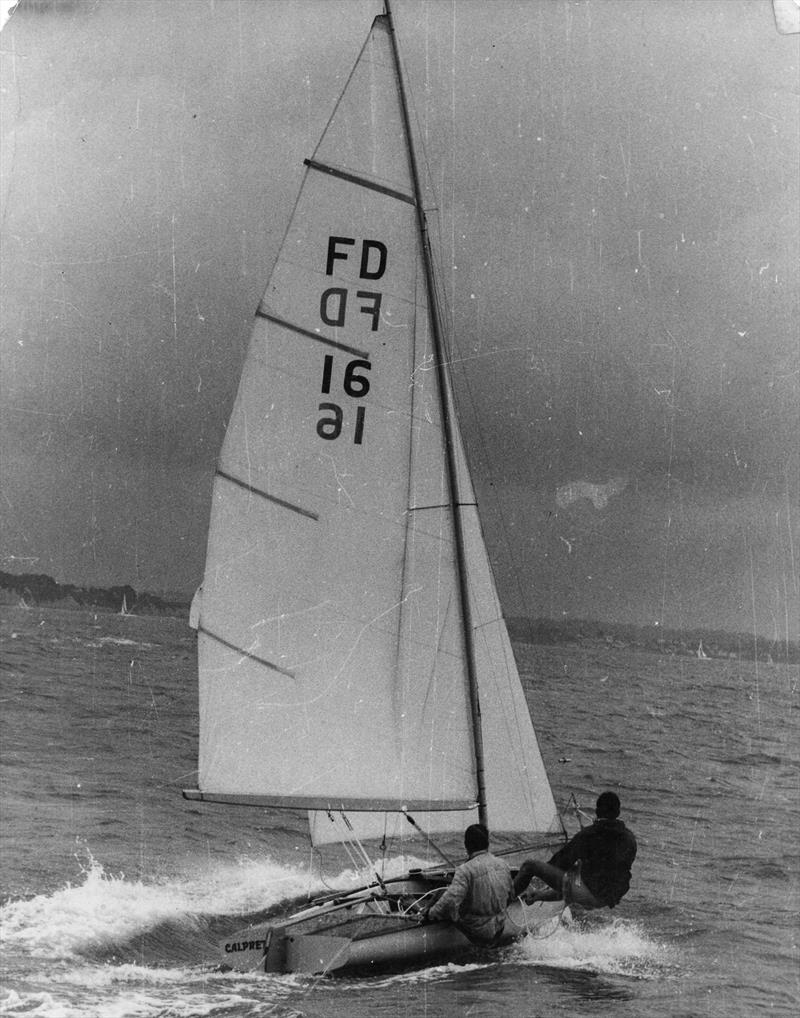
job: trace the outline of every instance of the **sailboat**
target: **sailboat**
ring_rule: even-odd
[[[432,959],[471,947],[453,923],[423,923],[420,915],[452,877],[454,861],[440,846],[478,820],[491,830],[493,849],[502,838],[528,851],[558,844],[564,835],[518,674],[489,562],[455,407],[409,110],[389,4],[375,21],[316,149],[305,162],[300,192],[255,321],[244,369],[215,476],[204,581],[192,604],[191,620],[197,632],[200,718],[198,788],[183,791],[193,801],[306,811],[315,850],[341,841],[369,860],[375,872],[359,887],[337,891],[290,914],[235,932],[221,944],[221,961],[234,968],[272,972],[331,972]],[[516,902],[507,909],[504,940],[512,940],[552,917],[554,905]],[[404,858],[434,845],[446,860],[391,874],[384,865],[394,849]],[[380,867],[365,846],[379,843]]]

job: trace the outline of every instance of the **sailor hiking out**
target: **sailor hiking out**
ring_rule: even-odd
[[[596,803],[596,821],[579,832],[546,863],[531,858],[522,864],[514,881],[514,894],[522,896],[533,877],[538,877],[549,886],[546,890],[529,892],[525,898],[526,902],[563,900],[568,904],[576,904],[586,909],[613,908],[629,890],[631,875],[631,866],[637,853],[637,843],[633,834],[619,818],[620,800],[615,793],[606,791],[599,796]]]

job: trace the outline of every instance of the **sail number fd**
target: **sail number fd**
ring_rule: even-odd
[[[342,328],[346,326],[348,314],[364,314],[371,319],[370,331],[378,331],[383,293],[358,289],[354,296],[359,302],[354,312],[348,308],[350,293],[346,287],[329,287],[321,294],[319,311],[321,320],[328,326]],[[346,364],[342,375],[339,365],[334,366],[334,356],[328,353],[324,357],[320,394],[330,395],[332,391],[338,392],[340,386],[346,396],[354,400],[364,399],[370,388],[370,379],[365,373],[371,370],[371,362],[364,359],[353,359]],[[388,247],[380,241],[365,239],[361,242],[359,279],[378,280],[385,274]],[[322,401],[318,408],[323,415],[317,421],[316,432],[324,440],[335,440],[341,436],[344,423],[344,408],[338,403]],[[336,260],[348,260],[356,244],[356,238],[331,236],[327,240],[326,275],[333,276]],[[362,403],[357,405],[353,439],[354,444],[363,444],[366,406]]]

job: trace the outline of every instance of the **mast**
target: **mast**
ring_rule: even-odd
[[[408,145],[408,152],[415,197],[416,211],[421,243],[426,284],[431,310],[430,316],[433,344],[436,355],[437,374],[442,401],[442,413],[447,467],[454,531],[459,592],[464,623],[463,634],[467,667],[467,678],[477,779],[479,822],[488,828],[483,746],[472,616],[466,577],[465,544],[455,460],[455,445],[452,422],[452,395],[445,359],[445,349],[436,294],[432,256],[417,159],[413,140],[412,127],[390,1],[384,0]]]

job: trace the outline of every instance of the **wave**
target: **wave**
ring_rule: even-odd
[[[541,937],[528,936],[512,948],[519,960],[526,964],[642,979],[655,978],[674,968],[677,963],[675,948],[653,940],[641,926],[627,919],[615,918],[609,921],[604,918],[595,920],[569,920],[560,922],[549,936]]]
[[[403,984],[427,984],[448,980],[461,975],[501,966],[516,965],[544,967],[605,976],[619,976],[644,980],[660,978],[677,968],[679,960],[676,948],[652,939],[641,925],[625,919],[601,920],[591,919],[573,920],[567,911],[561,921],[557,915],[543,934],[529,934],[513,945],[499,951],[482,951],[478,960],[444,963],[423,968],[362,979],[343,976],[326,984],[333,993],[344,981],[352,989],[375,989]]]
[[[191,973],[184,969],[150,969],[131,965],[112,968],[76,969],[68,973],[58,972],[58,987],[24,991],[0,991],[0,1014],[15,1018],[96,1018],[100,1014],[114,1015],[120,1018],[200,1018],[204,1016],[268,1016],[272,1018],[302,1018],[302,1013],[283,1001],[296,990],[290,982],[268,986],[268,999],[264,1000],[265,980],[258,977],[215,975],[202,971]],[[62,991],[72,989],[79,991],[72,998]]]
[[[83,640],[83,645],[89,648],[96,648],[109,645],[116,646],[131,646],[141,648],[152,648],[154,645],[150,642],[120,637],[103,636],[92,640]]]
[[[733,756],[721,756],[717,757],[711,756],[708,758],[723,765],[737,768],[767,765],[782,765],[790,762],[788,755],[777,755],[768,753],[761,751],[756,751]]]
[[[101,1013],[126,1018],[186,1018],[210,1015],[223,1018],[243,1015],[300,1018],[307,992],[331,994],[332,1009],[344,1001],[397,985],[399,994],[424,992],[423,987],[483,975],[484,971],[538,966],[580,973],[572,979],[611,976],[648,980],[666,972],[673,954],[634,923],[623,919],[574,922],[567,926],[554,924],[552,935],[537,939],[530,936],[512,947],[458,964],[451,963],[374,977],[320,981],[318,977],[222,971],[215,941],[226,933],[327,888],[319,878],[310,877],[305,867],[249,858],[222,864],[198,864],[193,871],[157,881],[134,880],[108,872],[90,855],[79,883],[26,899],[9,901],[0,910],[0,936],[9,955],[16,954],[29,974],[21,985],[0,994],[0,1014],[22,1018],[33,1013],[43,1018],[94,1018]],[[340,885],[358,883],[362,875],[347,869],[335,882]],[[417,861],[406,858],[396,862],[398,874]],[[618,988],[603,985],[602,993],[617,992]]]
[[[307,878],[300,870],[270,862],[229,864],[208,869],[199,868],[195,876],[150,883],[129,880],[123,875],[107,874],[100,862],[90,859],[81,884],[70,884],[50,894],[8,902],[0,910],[0,942],[22,949],[33,956],[59,959],[125,953],[126,946],[136,942],[138,951],[148,952],[141,938],[151,933],[159,944],[165,940],[165,929],[199,936],[210,918],[268,907],[283,898],[301,894],[307,886]]]
[[[293,907],[329,890],[327,883],[302,868],[264,859],[201,866],[190,876],[171,877],[155,883],[129,879],[123,874],[110,874],[90,855],[83,869],[83,882],[29,898],[9,900],[0,909],[0,940],[6,947],[20,949],[31,956],[58,959],[115,960],[122,965],[152,958],[163,964],[193,960],[200,962],[198,945],[214,947],[221,928],[233,924],[240,925]],[[529,936],[522,941],[526,961],[564,964],[587,963],[603,958],[606,963],[628,958],[654,959],[663,949],[647,939],[636,926],[622,918],[603,923],[586,919],[553,925],[544,938]],[[334,882],[339,887],[355,886],[363,880],[363,874],[347,869]],[[403,872],[420,861],[409,857],[396,860],[387,877]]]
[[[281,864],[269,859],[252,860],[245,858],[235,862],[198,867],[192,875],[166,879],[160,882],[145,882],[107,873],[101,863],[89,856],[80,885],[69,884],[52,893],[7,902],[0,909],[0,943],[35,957],[63,960],[81,958],[94,961],[174,963],[218,961],[217,940],[236,928],[306,902],[309,896],[328,892],[328,884],[302,867]],[[345,870],[334,883],[341,888],[364,883],[364,877],[355,870]],[[421,860],[408,858],[395,860],[387,876],[398,875]]]

